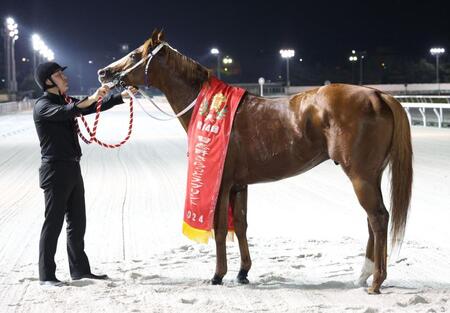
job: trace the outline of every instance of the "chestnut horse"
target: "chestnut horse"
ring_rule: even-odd
[[[216,249],[216,270],[211,284],[220,284],[227,271],[226,246],[227,224],[227,210],[230,199],[234,199],[233,212],[235,232],[238,239],[241,258],[240,270],[237,278],[239,283],[248,283],[247,276],[251,266],[251,261],[246,234],[247,228],[247,185],[256,183],[274,181],[297,175],[306,171],[329,159],[340,165],[344,172],[350,179],[360,204],[367,213],[369,237],[366,250],[366,257],[359,281],[363,286],[373,273],[373,283],[367,292],[378,293],[387,273],[387,235],[389,214],[384,205],[380,186],[383,171],[389,162],[391,173],[391,234],[393,243],[399,243],[403,239],[411,195],[412,175],[412,151],[410,129],[407,116],[399,102],[391,96],[371,88],[342,84],[332,84],[287,97],[274,99],[261,97],[249,93],[245,94],[236,113],[228,147],[220,190],[215,211],[214,226]],[[162,32],[156,30],[144,44],[119,60],[98,71],[99,78],[102,83],[119,82],[128,85],[147,85],[155,87],[163,92],[175,113],[181,112],[196,98],[203,84],[207,82],[211,74],[209,70],[165,44]],[[192,114],[192,109],[178,118],[186,131]]]

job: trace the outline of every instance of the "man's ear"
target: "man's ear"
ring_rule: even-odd
[[[49,80],[51,79],[46,79],[45,84],[48,85],[53,85],[53,83]]]

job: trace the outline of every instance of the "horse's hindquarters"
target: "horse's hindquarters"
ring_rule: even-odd
[[[323,108],[326,112],[325,116],[328,127],[324,128],[324,132],[327,142],[327,148],[329,157],[342,165],[345,171],[352,169],[359,171],[365,171],[369,174],[381,172],[386,165],[393,134],[393,118],[390,109],[381,99],[377,90],[356,86],[338,85],[332,88],[320,90],[318,106]]]

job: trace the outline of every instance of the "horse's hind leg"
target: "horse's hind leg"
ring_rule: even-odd
[[[232,197],[234,201],[233,206],[233,219],[235,231],[236,235],[238,239],[241,258],[240,270],[237,276],[238,282],[242,284],[248,284],[249,282],[247,278],[248,273],[251,267],[251,261],[248,244],[246,233],[247,229],[247,196],[248,190],[247,185],[239,188],[236,192]]]
[[[372,286],[367,291],[372,294],[380,292],[380,288],[387,275],[387,234],[389,215],[384,205],[381,192],[380,184],[381,178],[380,180],[381,172],[377,178],[366,177],[354,172],[350,172],[349,176],[351,180],[356,194],[361,205],[367,211],[369,226],[369,238],[366,257],[370,260],[372,256],[374,261],[373,270],[373,281]],[[373,239],[370,238],[370,230],[373,234]],[[373,240],[373,251],[370,248]],[[373,257],[370,253],[373,252]]]
[[[374,268],[374,235],[369,219],[367,219],[369,236],[366,249],[365,260],[363,267],[362,267],[360,275],[358,279],[357,284],[362,287],[367,285],[367,279],[373,274]],[[377,180],[377,184],[379,191],[379,195],[381,198],[381,203],[383,204],[381,191],[380,187],[381,183],[381,174]]]
[[[363,267],[362,267],[360,276],[358,279],[357,284],[362,287],[367,285],[367,279],[373,274],[374,264],[374,237],[372,229],[369,220],[367,220],[368,226],[369,238],[367,244],[365,257],[365,261]]]

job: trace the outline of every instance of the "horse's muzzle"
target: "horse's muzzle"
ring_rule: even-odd
[[[98,69],[97,75],[98,73],[98,79],[100,83],[105,83],[111,80],[112,77],[111,72],[108,68],[104,68],[99,70]]]

